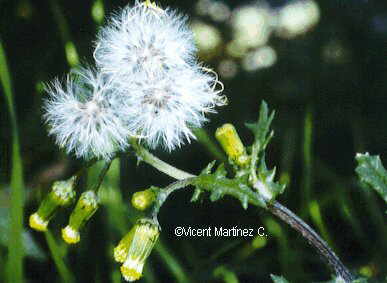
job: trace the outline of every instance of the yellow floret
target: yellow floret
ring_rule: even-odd
[[[63,229],[62,230],[62,237],[65,242],[69,244],[75,244],[79,242],[80,240],[80,233],[76,230],[71,227],[71,226],[67,226]]]
[[[47,231],[47,229],[48,221],[46,221],[40,217],[37,213],[35,213],[31,215],[29,219],[29,226],[34,229],[38,231]]]

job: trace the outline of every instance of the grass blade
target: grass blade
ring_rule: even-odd
[[[15,108],[12,88],[12,84],[5,53],[1,39],[0,40],[0,79],[7,106],[10,117],[12,140],[12,157],[11,180],[10,184],[11,188],[11,225],[10,229],[8,261],[7,269],[9,282],[23,282],[23,260],[24,254],[22,242],[23,216],[23,203],[24,187],[22,161],[20,154],[20,148]]]

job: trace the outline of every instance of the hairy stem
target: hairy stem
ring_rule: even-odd
[[[352,275],[336,255],[329,247],[325,241],[308,225],[291,211],[276,201],[267,204],[267,209],[273,214],[288,224],[302,235],[321,254],[331,268],[335,271],[336,275],[342,277],[346,283],[351,283],[353,279]],[[133,141],[132,145],[138,156],[142,158],[145,162],[171,177],[180,180],[163,189],[165,190],[160,197],[164,199],[159,199],[157,206],[153,212],[153,216],[157,216],[158,210],[169,194],[176,190],[187,186],[193,183],[197,179],[195,175],[186,172],[176,168],[168,164],[154,156],[141,146],[135,141]],[[254,201],[250,200],[250,203],[254,204]]]

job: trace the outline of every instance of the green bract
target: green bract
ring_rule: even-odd
[[[356,171],[360,179],[360,181],[369,186],[379,193],[383,199],[387,202],[387,170],[384,168],[379,156],[377,155],[372,156],[367,153],[363,154],[357,153],[356,158],[358,165]]]

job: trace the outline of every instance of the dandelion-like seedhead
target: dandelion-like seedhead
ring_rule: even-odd
[[[46,88],[49,96],[45,104],[45,119],[50,128],[49,133],[55,136],[57,144],[68,152],[87,159],[96,158],[108,159],[117,151],[125,150],[129,137],[137,137],[153,149],[160,145],[170,151],[180,146],[194,137],[191,131],[191,127],[201,127],[206,120],[205,113],[215,112],[214,107],[225,104],[225,97],[220,96],[223,86],[214,72],[201,66],[195,59],[195,47],[192,33],[188,26],[186,17],[168,8],[164,10],[149,2],[143,3],[137,1],[133,7],[128,6],[113,15],[106,25],[99,33],[94,54],[97,70],[81,69],[70,75],[64,85],[56,80]]]
[[[139,136],[151,147],[154,148],[161,144],[167,149],[171,150],[182,145],[185,140],[190,141],[191,138],[195,138],[190,128],[195,127],[199,127],[207,120],[203,114],[210,112],[215,112],[214,107],[225,103],[223,97],[219,95],[222,85],[217,81],[216,77],[200,68],[195,68],[191,67],[177,71],[171,72],[164,76],[157,75],[152,82],[141,80],[136,80],[126,83],[123,96],[127,107],[127,114],[128,126],[132,134]]]
[[[196,50],[193,39],[193,35],[187,24],[187,17],[180,14],[176,11],[168,8],[163,10],[155,6],[151,6],[137,1],[134,7],[127,6],[117,13],[112,16],[107,26],[101,29],[97,39],[94,57],[98,65],[103,72],[115,75],[132,76],[135,74],[144,72],[150,75],[156,72],[163,72],[182,67],[194,61],[194,54]]]
[[[86,159],[90,159],[95,157],[109,159],[116,150],[126,148],[127,128],[119,117],[120,109],[120,105],[116,97],[115,90],[109,78],[102,74],[90,69],[81,69],[74,72],[68,76],[66,81],[62,83],[57,79],[52,83],[46,86],[46,90],[49,95],[45,102],[44,107],[45,112],[44,118],[49,127],[49,134],[55,136],[56,142],[60,147],[65,148],[68,153],[73,153],[78,157],[82,157]]]

